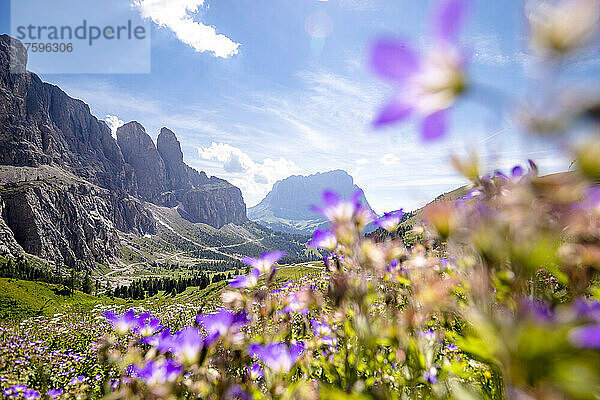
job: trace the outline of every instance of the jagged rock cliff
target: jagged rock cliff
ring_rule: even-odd
[[[159,204],[163,202],[163,195],[167,190],[167,181],[165,165],[152,140],[145,130],[143,126],[134,120],[122,126],[117,131],[117,142],[124,158],[125,162],[131,166],[134,172],[134,181],[135,191],[140,199]]]
[[[21,42],[0,34],[0,168],[0,253],[15,254],[24,250],[37,256],[68,265],[106,263],[120,256],[119,231],[142,234],[155,232],[156,222],[144,205],[144,201],[167,207],[176,207],[191,221],[205,223],[219,228],[228,223],[242,223],[246,221],[246,209],[240,190],[227,182],[196,171],[184,163],[180,145],[174,133],[164,127],[159,136],[158,149],[141,124],[130,122],[117,131],[118,142],[113,138],[107,125],[93,116],[85,102],[71,98],[57,87],[43,82],[34,74],[26,71],[27,54]]]

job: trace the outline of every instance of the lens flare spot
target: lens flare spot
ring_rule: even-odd
[[[305,30],[311,37],[316,38],[326,38],[332,34],[334,27],[333,22],[330,16],[326,13],[322,11],[317,11],[308,16],[305,22]]]

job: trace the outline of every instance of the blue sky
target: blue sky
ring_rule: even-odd
[[[145,10],[152,19],[151,74],[42,74],[42,79],[58,85],[72,96],[85,100],[98,118],[113,121],[139,120],[154,139],[163,125],[172,129],[182,142],[186,163],[213,175],[225,178],[240,187],[249,206],[259,203],[275,181],[293,174],[306,174],[340,168],[352,174],[377,212],[399,208],[414,209],[442,193],[465,183],[455,174],[448,161],[450,153],[462,154],[471,149],[479,151],[487,167],[506,169],[533,157],[545,172],[566,170],[570,162],[560,150],[561,144],[523,138],[510,115],[480,104],[482,97],[488,104],[492,100],[488,94],[461,103],[453,113],[451,132],[436,144],[422,144],[414,124],[405,124],[378,131],[371,129],[370,122],[392,91],[369,72],[365,60],[371,43],[377,36],[388,35],[412,38],[415,45],[427,47],[430,2],[409,0],[152,0],[155,8]],[[491,1],[481,0],[470,16],[461,40],[472,52],[471,79],[485,86],[493,87],[512,96],[526,93],[532,73],[532,61],[527,49],[525,20],[522,1],[513,0]],[[199,5],[197,12],[185,14],[196,23],[194,27],[213,26],[219,36],[208,37],[202,45],[193,36],[195,31],[182,26],[169,13],[183,4]],[[0,32],[10,32],[9,0],[0,0]],[[588,58],[579,66],[582,77],[597,64],[596,57]]]

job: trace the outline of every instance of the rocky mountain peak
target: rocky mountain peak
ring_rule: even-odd
[[[145,200],[153,202],[162,202],[162,193],[167,192],[167,181],[165,165],[151,138],[146,132],[143,126],[136,121],[132,121],[118,128],[117,133],[117,142],[123,155],[125,162],[131,166],[135,174],[135,179],[137,186],[137,192],[138,196]]]
[[[177,138],[174,132],[164,126],[161,130],[157,139],[157,147],[158,151],[166,164],[183,164],[183,154],[180,143]]]

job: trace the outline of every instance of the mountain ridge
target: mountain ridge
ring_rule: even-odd
[[[178,212],[193,222],[206,224],[219,228],[229,223],[243,224],[247,221],[245,204],[240,190],[226,181],[195,170],[184,163],[180,145],[174,133],[163,127],[156,145],[140,123],[133,121],[118,129],[116,141],[107,124],[92,115],[89,106],[82,101],[71,97],[57,86],[44,82],[34,73],[27,71],[27,52],[19,41],[6,35],[0,35],[0,164],[3,168],[0,177],[0,252],[7,254],[29,253],[59,264],[92,266],[114,262],[121,254],[119,232],[143,235],[156,233],[157,223],[145,206],[145,202],[177,208]]]

